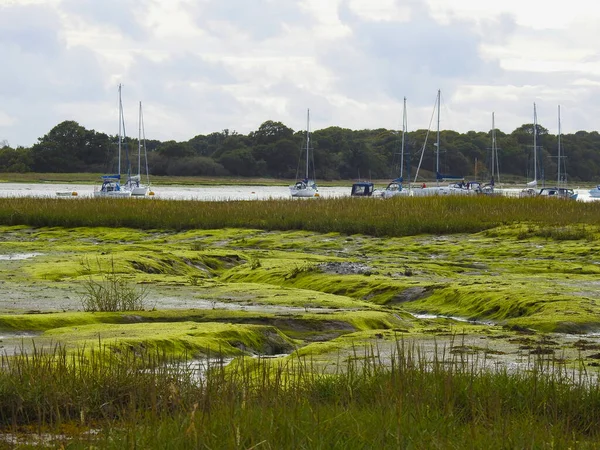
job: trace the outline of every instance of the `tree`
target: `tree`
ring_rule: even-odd
[[[38,143],[32,145],[33,169],[37,172],[74,172],[83,170],[84,165],[81,158],[84,151],[86,130],[75,121],[64,121],[56,126],[46,135],[39,139]]]
[[[181,158],[194,156],[194,152],[191,146],[186,143],[181,143],[174,141],[167,141],[160,145],[157,150],[160,155],[166,158]]]
[[[252,136],[255,144],[260,145],[268,145],[284,139],[292,139],[294,131],[280,122],[276,122],[269,120],[262,124],[256,132],[254,132]]]
[[[233,175],[249,177],[252,176],[259,176],[264,175],[266,167],[264,161],[260,163],[257,162],[252,154],[252,150],[243,148],[245,149],[241,149],[231,150],[226,152],[220,157],[218,162]]]

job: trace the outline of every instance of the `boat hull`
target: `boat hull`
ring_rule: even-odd
[[[109,192],[97,190],[99,191],[94,191],[94,198],[126,198],[131,197],[131,193],[132,192],[123,190],[117,191],[107,191]]]
[[[131,191],[131,195],[134,196],[145,196],[149,194],[150,190],[148,186],[137,186],[139,187],[134,187]]]
[[[308,198],[318,196],[318,192],[316,189],[309,187],[302,189],[298,189],[294,187],[290,187],[290,192],[292,197],[304,198]]]

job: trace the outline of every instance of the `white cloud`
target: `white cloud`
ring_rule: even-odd
[[[441,89],[446,107],[441,124],[460,131],[489,129],[491,111],[496,111],[498,127],[507,132],[531,120],[532,102],[537,101],[539,122],[550,129],[556,120],[556,104],[563,104],[564,132],[595,129],[600,95],[600,56],[598,50],[600,7],[590,1],[574,0],[564,9],[536,0],[525,2],[513,0],[493,3],[470,0],[287,0],[105,0],[0,0],[0,134],[0,140],[8,140],[13,145],[30,145],[63,120],[75,120],[87,128],[115,134],[117,84],[122,83],[128,130],[135,130],[138,100],[143,100],[148,138],[186,140],[196,135],[226,129],[248,134],[269,119],[281,121],[295,129],[303,129],[306,108],[311,108],[313,129],[336,125],[356,129],[400,126],[403,96],[408,97],[409,129],[427,128],[437,89]]]

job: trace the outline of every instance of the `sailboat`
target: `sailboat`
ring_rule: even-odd
[[[318,189],[314,178],[314,174],[312,179],[309,172],[310,150],[310,110],[307,110],[306,144],[305,151],[306,155],[305,168],[305,176],[302,180],[298,181],[293,185],[289,187],[292,197],[301,197],[306,198],[319,196]]]
[[[557,149],[557,187],[543,187],[538,194],[538,196],[546,198],[556,198],[570,200],[577,200],[578,194],[572,189],[567,188],[565,183],[566,175],[561,172],[561,166],[565,166],[562,160],[566,157],[562,155],[561,136],[561,129],[560,104],[558,107],[558,126]]]
[[[469,195],[481,193],[481,188],[478,182],[465,182],[462,176],[449,175],[441,174],[439,166],[440,138],[440,114],[441,92],[442,91],[438,90],[434,112],[437,111],[437,133],[435,147],[436,145],[436,181],[437,185],[432,187],[427,187],[424,183],[422,188],[416,188],[412,190],[412,196],[418,196],[449,195]],[[423,146],[420,162],[413,182],[417,183],[419,167],[423,159],[423,154],[426,144],[426,140]],[[445,186],[440,186],[439,182],[446,180],[460,180]]]
[[[131,196],[139,196],[154,195],[150,188],[149,171],[148,166],[147,153],[145,139],[145,134],[142,109],[142,103],[140,100],[139,105],[138,128],[138,154],[137,163],[138,171],[137,175],[130,176],[127,181],[124,187],[127,190],[131,191]],[[146,185],[142,184],[141,179],[141,172],[142,166],[141,161],[142,148],[143,146],[146,176]]]
[[[495,183],[500,181],[500,176],[498,156],[498,152],[496,136],[495,119],[495,114],[496,113],[492,112],[492,121],[491,140],[490,171],[490,182],[481,187],[482,193],[488,195],[495,195]]]
[[[381,196],[384,198],[389,198],[397,196],[408,196],[411,192],[403,187],[404,158],[405,142],[405,136],[407,129],[406,101],[406,97],[404,97],[403,108],[403,113],[402,136],[401,142],[400,165],[400,176],[390,182],[386,188],[382,191]]]
[[[129,190],[123,189],[120,183],[121,177],[121,155],[124,133],[124,123],[121,93],[122,86],[119,84],[118,93],[119,91],[119,116],[118,149],[118,173],[116,174],[102,175],[102,184],[100,188],[94,191],[94,197],[122,198],[131,196],[131,191]]]
[[[533,135],[533,159],[534,175],[534,179],[526,184],[526,188],[521,191],[519,195],[521,198],[534,197],[537,195],[537,137],[538,129],[537,122],[537,118],[536,103],[533,104],[534,110]]]

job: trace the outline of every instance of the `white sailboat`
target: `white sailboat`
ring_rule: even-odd
[[[131,191],[122,188],[120,181],[121,177],[121,154],[123,141],[124,129],[123,106],[122,108],[121,90],[122,86],[119,83],[118,93],[119,91],[119,110],[118,155],[118,173],[116,174],[103,175],[102,178],[103,182],[100,188],[94,191],[94,197],[123,198],[131,196]]]
[[[437,111],[437,133],[435,147],[436,145],[436,186],[427,187],[424,182],[423,187],[412,189],[412,196],[454,195],[472,195],[479,194],[481,190],[479,183],[465,183],[463,178],[451,175],[442,175],[440,172],[439,162],[440,142],[440,114],[441,92],[442,91],[438,90],[434,111]],[[418,169],[415,176],[414,183],[417,183],[418,173],[423,157],[423,153],[425,149],[426,141],[423,147]],[[440,187],[439,182],[443,180],[451,180],[454,179],[459,181]]]
[[[289,187],[292,197],[300,197],[304,198],[319,197],[318,188],[313,175],[312,179],[309,172],[310,150],[310,110],[307,110],[306,146],[305,149],[306,156],[305,167],[305,177],[301,180],[298,181],[293,185]]]
[[[401,142],[400,165],[400,176],[390,182],[386,188],[381,193],[382,198],[389,198],[397,196],[406,196],[410,195],[410,191],[404,188],[403,183],[404,159],[405,140],[405,136],[407,129],[406,100],[404,96],[403,109],[403,114],[402,135]]]
[[[139,196],[154,195],[150,188],[149,171],[148,167],[147,152],[145,140],[145,133],[142,109],[142,103],[140,100],[139,105],[138,128],[138,154],[137,163],[138,171],[137,175],[130,176],[125,185],[125,189],[131,191],[131,196]],[[142,161],[141,157],[142,151],[142,146],[143,148],[146,176],[146,184],[143,184],[141,179]]]
[[[533,104],[534,110],[533,135],[533,159],[534,175],[534,179],[526,184],[526,188],[521,191],[519,195],[521,198],[534,197],[537,195],[537,136],[538,131],[537,120],[536,103]]]
[[[566,183],[566,170],[561,172],[561,166],[565,166],[561,159],[564,159],[563,151],[561,143],[562,141],[561,129],[560,104],[558,107],[558,125],[557,148],[557,183],[556,187],[543,187],[538,194],[538,196],[546,198],[555,198],[569,200],[577,200],[578,194],[572,189],[567,188]]]

